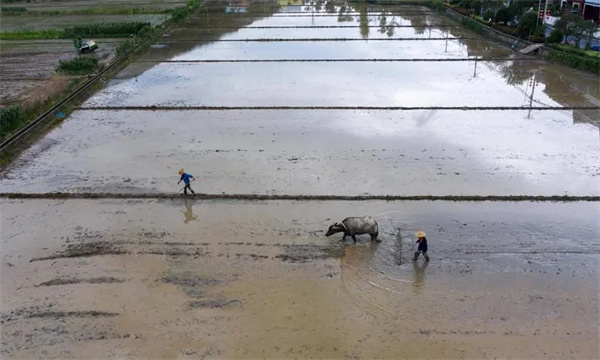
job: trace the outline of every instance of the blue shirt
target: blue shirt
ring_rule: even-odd
[[[418,251],[421,251],[426,252],[428,249],[427,243],[427,239],[425,238],[423,238],[423,242],[420,242],[418,247]],[[419,242],[419,240],[416,241]]]
[[[193,178],[193,175],[185,173],[184,172],[181,176],[181,181],[182,179],[187,186],[190,182],[190,179]]]

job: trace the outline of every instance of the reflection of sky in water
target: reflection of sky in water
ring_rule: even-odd
[[[520,106],[527,105],[522,91],[506,84],[503,78],[495,71],[481,64],[477,65],[477,76],[473,77],[475,62],[391,62],[371,63],[329,62],[297,63],[170,63],[159,64],[135,79],[130,79],[114,85],[88,101],[88,105],[117,106],[172,105],[177,104],[195,106],[374,106]],[[534,98],[554,107],[560,105],[539,90]],[[134,82],[136,87],[129,97],[122,97],[122,88],[130,89]]]
[[[512,172],[518,173],[534,182],[539,179],[539,174],[551,174],[555,176],[565,176],[565,182],[571,175],[580,171],[600,173],[600,147],[597,128],[583,123],[573,127],[571,111],[533,111],[528,119],[528,111],[448,111],[422,110],[424,111],[372,112],[355,113],[352,117],[332,118],[328,125],[333,129],[350,133],[357,137],[384,143],[390,140],[402,142],[411,139],[422,143],[430,152],[425,155],[442,154],[460,158],[464,155],[488,163],[491,168],[496,166],[504,169],[508,165]],[[450,152],[440,151],[440,147],[465,149],[459,156]],[[593,180],[589,183],[597,186],[588,190],[594,193],[599,193],[598,182]]]

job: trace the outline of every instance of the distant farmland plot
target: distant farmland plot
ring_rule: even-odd
[[[7,32],[30,29],[36,30],[51,29],[62,29],[73,26],[95,23],[108,23],[131,22],[149,22],[153,25],[159,24],[167,18],[169,14],[142,14],[138,15],[64,15],[44,17],[32,16],[11,16],[3,17],[2,22],[2,32]]]
[[[24,7],[31,11],[60,10],[65,10],[89,8],[141,8],[164,9],[169,9],[177,7],[185,6],[186,2],[185,0],[130,0],[108,0],[88,1],[77,0],[73,1],[36,1],[26,2],[26,1],[10,3],[1,3],[3,7]]]

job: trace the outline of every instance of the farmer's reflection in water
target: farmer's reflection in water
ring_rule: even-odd
[[[184,210],[179,210],[184,214],[185,218],[184,223],[186,224],[189,222],[197,219],[197,215],[194,215],[192,209],[192,204],[188,199],[184,199],[184,203],[186,208],[185,212]]]
[[[414,281],[413,285],[414,291],[418,293],[421,292],[424,286],[425,275],[425,271],[429,263],[430,262],[424,262],[419,264],[418,262],[413,262],[414,276]]]

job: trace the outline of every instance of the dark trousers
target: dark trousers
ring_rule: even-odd
[[[418,250],[414,253],[413,261],[416,261],[421,253],[422,253],[426,260],[427,261],[429,261],[430,260],[428,256],[426,251],[422,251]]]
[[[195,194],[195,192],[191,189],[190,184],[191,183],[189,183],[185,185],[184,190],[184,194],[187,194],[187,190],[188,190],[193,194]]]

